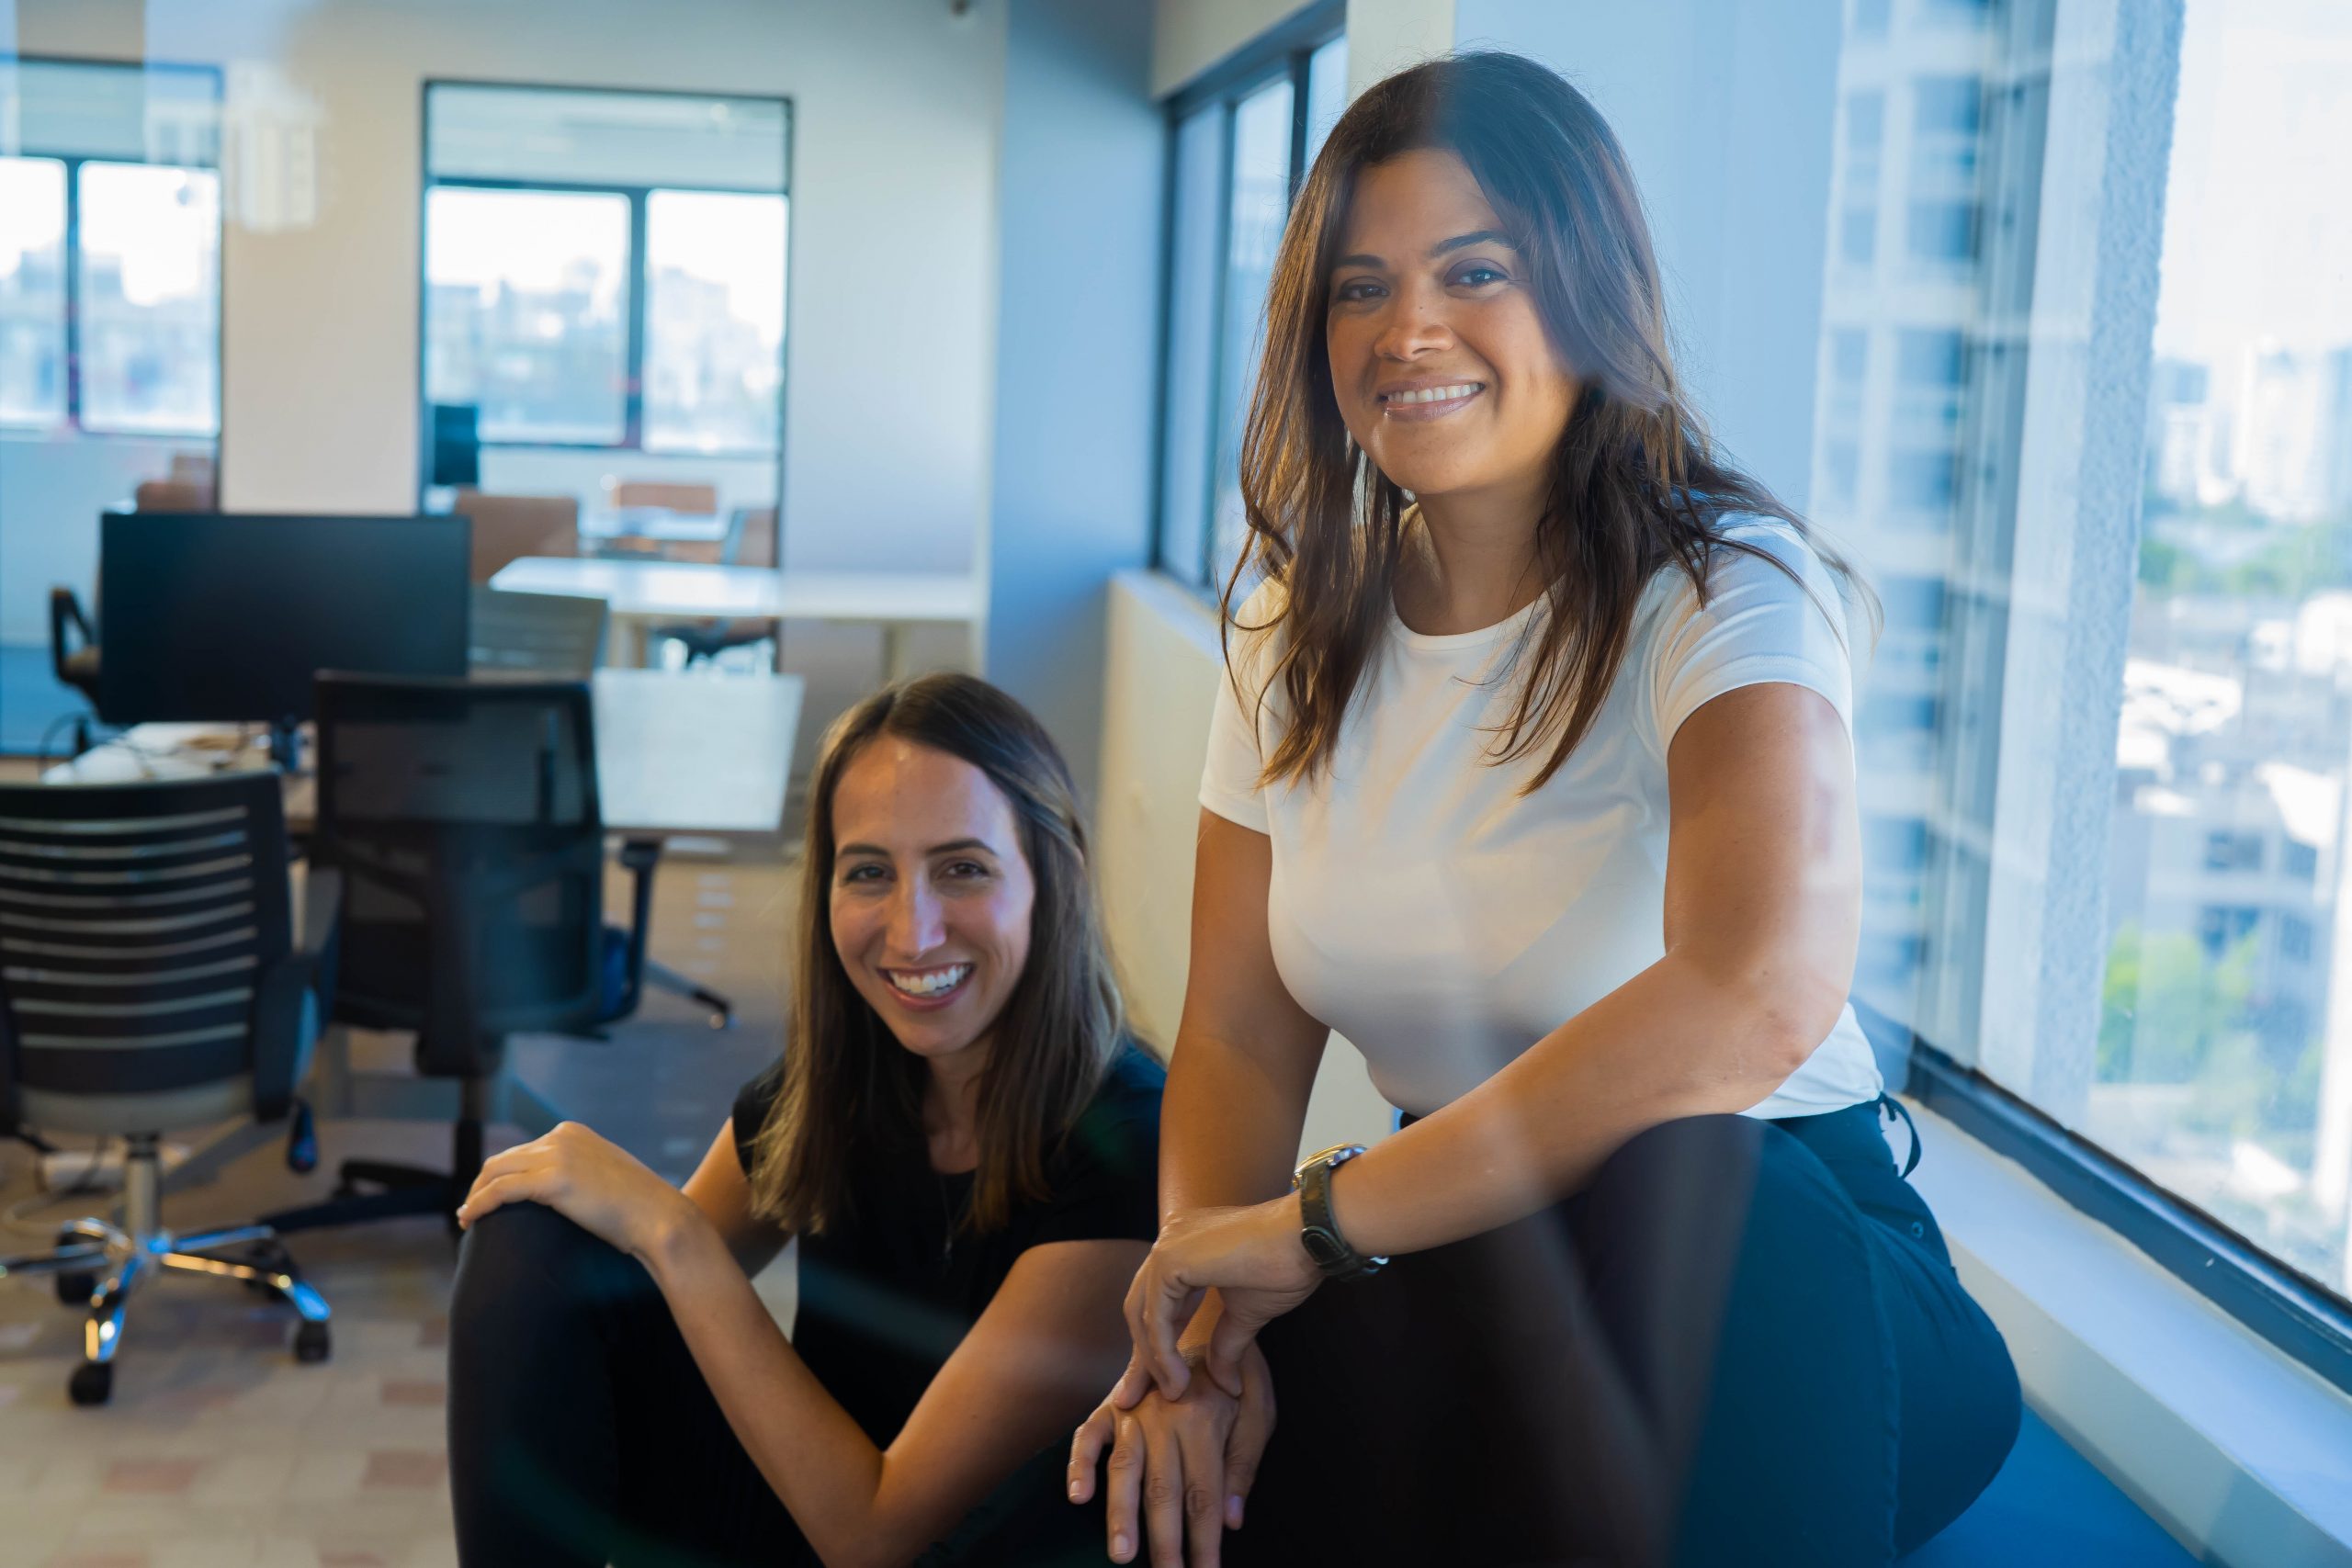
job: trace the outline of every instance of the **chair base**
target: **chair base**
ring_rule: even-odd
[[[276,1296],[293,1307],[301,1322],[293,1345],[299,1361],[323,1361],[330,1353],[330,1308],[319,1292],[300,1279],[272,1227],[263,1224],[182,1235],[153,1224],[152,1211],[141,1224],[135,1180],[141,1156],[134,1140],[131,1194],[127,1200],[124,1225],[94,1219],[74,1220],[61,1228],[58,1247],[47,1253],[0,1258],[0,1278],[44,1276],[56,1278],[61,1301],[87,1303],[84,1359],[69,1383],[75,1404],[103,1404],[110,1397],[114,1362],[122,1342],[128,1302],[134,1290],[165,1272],[193,1273],[238,1282],[257,1292]],[[146,1156],[152,1192],[153,1155],[151,1145]],[[243,1249],[243,1257],[220,1255]]]
[[[487,1079],[466,1081],[465,1089],[471,1113],[454,1122],[452,1169],[438,1171],[391,1162],[355,1159],[342,1163],[335,1194],[326,1201],[274,1213],[264,1219],[275,1231],[284,1233],[433,1214],[441,1215],[454,1235],[457,1229],[455,1212],[479,1175],[483,1158],[484,1124],[480,1112],[488,1097]],[[360,1192],[362,1183],[383,1190]]]

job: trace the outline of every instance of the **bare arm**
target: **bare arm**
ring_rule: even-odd
[[[757,1275],[781,1250],[788,1238],[781,1228],[753,1213],[748,1178],[740,1162],[731,1118],[722,1128],[684,1189],[685,1195],[711,1224],[749,1278]]]
[[[1162,1221],[1193,1209],[1262,1201],[1287,1190],[1309,1100],[1329,1031],[1293,999],[1275,967],[1266,920],[1272,857],[1269,838],[1204,808],[1200,819],[1185,999],[1162,1105],[1159,1187]],[[1198,1314],[1187,1341],[1202,1342],[1219,1314],[1214,1295]]]
[[[646,1258],[692,1353],[740,1440],[823,1562],[834,1567],[910,1563],[1031,1455],[1085,1416],[1130,1348],[1117,1303],[1146,1248],[1142,1243],[1104,1240],[1051,1243],[1024,1251],[979,1319],[933,1380],[890,1447],[879,1450],[817,1379],[776,1326],[714,1226],[690,1222],[673,1226]]]
[[[1835,708],[1817,693],[1784,682],[1741,687],[1705,703],[1678,729],[1668,757],[1671,813],[1663,957],[1551,1032],[1483,1085],[1344,1167],[1332,1182],[1334,1213],[1352,1246],[1365,1254],[1410,1253],[1482,1232],[1532,1213],[1582,1185],[1610,1154],[1644,1129],[1688,1115],[1744,1111],[1768,1097],[1830,1032],[1848,997],[1859,934],[1860,850],[1848,737]]]

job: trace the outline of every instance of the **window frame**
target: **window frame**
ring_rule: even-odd
[[[789,389],[788,357],[795,292],[792,287],[794,247],[787,233],[781,285],[785,299],[784,334],[779,347],[776,430],[772,448],[724,448],[670,450],[644,446],[644,380],[646,343],[648,203],[655,191],[725,195],[774,195],[785,201],[788,226],[796,146],[796,100],[789,96],[470,78],[426,77],[420,83],[419,153],[420,186],[417,212],[415,403],[420,414],[419,447],[431,443],[426,389],[430,287],[427,270],[427,212],[433,190],[441,188],[621,197],[628,202],[630,252],[626,275],[623,429],[619,443],[480,439],[475,445],[483,451],[633,452],[650,457],[739,461],[774,457],[777,468],[777,495],[783,496]],[[783,113],[783,190],[766,193],[677,183],[652,185],[618,182],[505,179],[478,176],[436,177],[431,173],[430,98],[434,88],[443,86],[569,94],[590,93],[781,106]],[[426,466],[420,463],[419,496],[428,490]]]
[[[1346,0],[1319,0],[1168,97],[1164,123],[1159,349],[1155,369],[1155,414],[1158,434],[1153,456],[1151,564],[1196,598],[1221,604],[1223,588],[1214,571],[1216,482],[1221,434],[1213,413],[1227,370],[1223,331],[1230,263],[1235,107],[1242,99],[1277,81],[1288,79],[1292,96],[1287,202],[1294,203],[1306,174],[1305,154],[1310,126],[1309,66],[1316,51],[1346,34]],[[1214,105],[1219,111],[1216,265],[1207,313],[1219,329],[1212,334],[1206,368],[1213,414],[1204,464],[1208,511],[1193,521],[1169,517],[1166,483],[1170,466],[1170,370],[1172,360],[1179,233],[1180,125],[1193,115]],[[1188,547],[1172,536],[1179,525],[1197,529]]]
[[[223,171],[217,158],[210,165],[160,162],[154,159],[66,151],[26,143],[8,154],[13,157],[58,162],[63,165],[65,210],[61,249],[63,283],[64,416],[53,423],[0,420],[0,437],[21,439],[69,434],[77,441],[125,441],[153,444],[209,443],[213,448],[216,483],[226,423],[225,382],[226,302],[225,268],[226,190]],[[216,293],[212,363],[214,423],[210,432],[92,428],[84,422],[82,343],[81,168],[86,164],[209,170],[223,187],[215,212],[213,241],[216,262]],[[129,62],[65,55],[0,51],[0,65],[50,65],[180,74],[207,80],[216,112],[225,105],[224,72],[219,66],[164,62]]]

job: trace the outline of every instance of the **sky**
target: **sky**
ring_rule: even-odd
[[[2243,346],[2270,337],[2288,348],[2320,349],[2352,344],[2352,0],[2188,0],[2166,209],[2155,346],[2160,355],[2228,364]]]

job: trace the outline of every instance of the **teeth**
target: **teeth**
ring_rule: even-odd
[[[967,964],[920,974],[887,973],[887,977],[894,987],[908,995],[921,997],[938,995],[951,989],[970,973],[971,965]]]
[[[1385,400],[1393,404],[1425,403],[1453,400],[1468,396],[1480,389],[1477,383],[1459,384],[1390,394]]]

